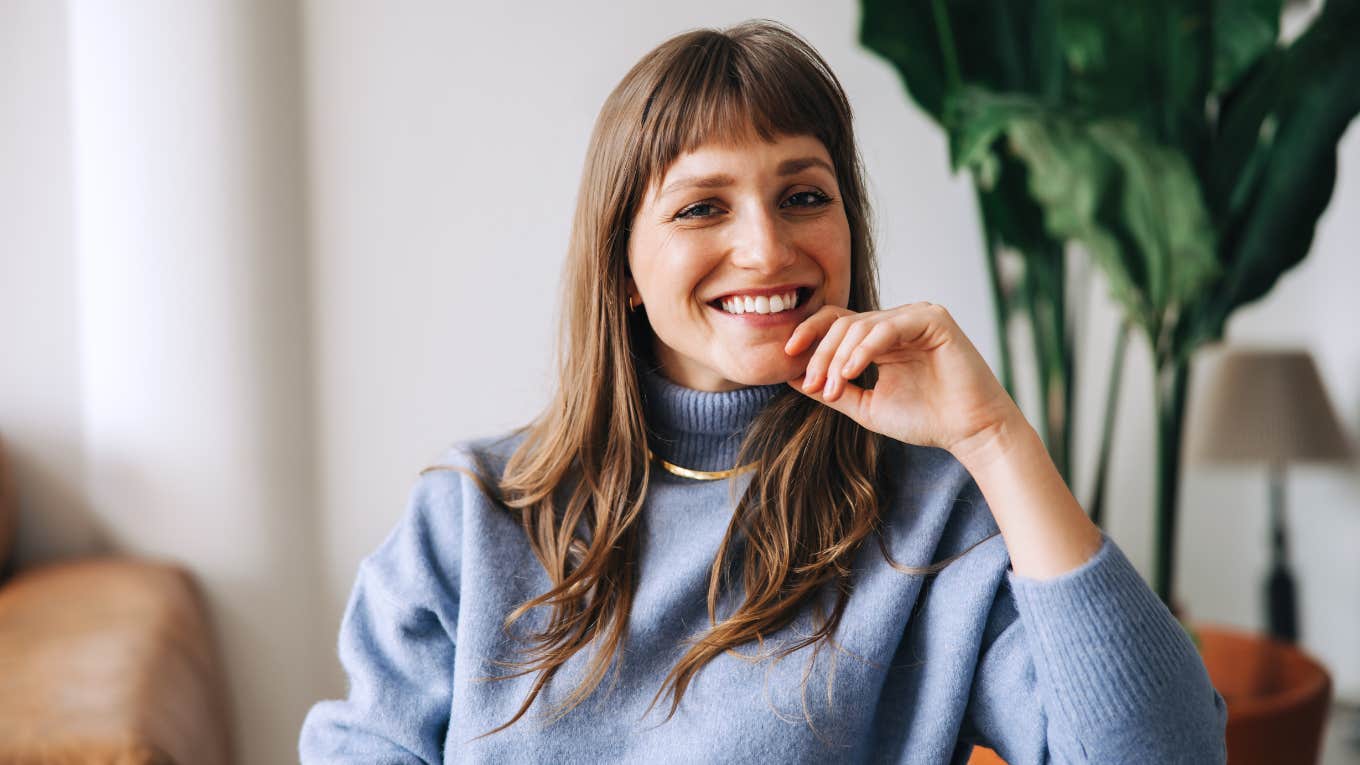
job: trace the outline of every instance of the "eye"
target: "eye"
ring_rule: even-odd
[[[829,203],[832,199],[825,194],[815,189],[797,192],[789,197],[789,201],[801,198],[811,198],[802,203],[794,206],[807,207],[819,207]]]
[[[698,217],[710,217],[707,215],[702,215],[696,214],[696,211],[713,207],[713,205],[707,202],[699,202],[685,208],[675,215],[675,219],[680,220],[688,219]]]

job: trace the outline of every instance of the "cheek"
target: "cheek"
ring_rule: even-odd
[[[664,287],[668,279],[667,270],[669,266],[660,240],[652,234],[640,234],[635,231],[629,238],[628,263],[631,274],[646,301],[659,301],[664,295]]]
[[[651,284],[659,299],[665,301],[668,306],[679,306],[683,308],[698,301],[697,292],[707,275],[713,271],[717,264],[710,254],[721,249],[707,246],[695,237],[682,241],[678,236],[669,240],[664,250],[658,251],[652,265]]]
[[[828,303],[844,306],[848,303],[851,277],[851,238],[844,216],[835,221],[829,221],[827,226],[818,228],[815,234],[815,241],[811,242],[808,248],[814,255],[825,275]]]

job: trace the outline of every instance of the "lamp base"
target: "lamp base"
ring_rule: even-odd
[[[1288,568],[1278,563],[1272,569],[1267,579],[1265,591],[1266,607],[1268,618],[1268,631],[1272,637],[1289,642],[1297,642],[1299,635],[1298,627],[1296,587],[1294,579]]]

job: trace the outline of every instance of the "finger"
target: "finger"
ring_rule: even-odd
[[[861,345],[862,341],[880,321],[877,317],[867,315],[862,319],[858,321],[848,330],[836,349],[834,355],[827,368],[827,385],[830,386],[827,391],[830,395],[835,396],[835,387],[848,376],[844,375],[843,368],[854,350]]]
[[[849,417],[862,425],[867,426],[862,417],[862,413],[866,411],[870,400],[874,393],[872,389],[867,390],[852,382],[847,381],[830,397],[826,396],[821,388],[816,388],[810,392],[800,391],[809,397]]]
[[[806,318],[795,328],[785,346],[785,353],[791,356],[797,356],[803,352],[840,316],[854,313],[840,306],[825,305]]]
[[[831,306],[824,306],[811,315],[807,317],[794,329],[785,345],[785,353],[792,356],[797,356],[807,349],[823,330],[817,329],[822,325],[829,325],[838,314],[834,313]]]
[[[868,333],[858,347],[849,350],[850,357],[840,374],[847,379],[859,375],[869,363],[896,348],[908,348],[928,350],[941,339],[942,335],[938,330],[945,329],[945,335],[955,334],[946,328],[953,320],[941,305],[922,302],[910,304],[892,312],[882,321],[875,323],[874,331]]]
[[[840,369],[841,376],[847,379],[853,379],[862,373],[869,363],[891,348],[896,341],[897,335],[893,321],[889,319],[875,323],[871,330],[867,332],[858,345],[850,350],[847,361]]]
[[[808,362],[805,387],[825,386],[827,379],[825,374],[828,365],[845,334],[855,322],[857,314],[851,314],[837,317],[823,335],[814,354]]]

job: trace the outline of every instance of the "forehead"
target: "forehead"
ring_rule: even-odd
[[[768,142],[752,134],[740,138],[709,141],[679,155],[650,185],[648,197],[661,196],[667,187],[689,178],[720,173],[730,175],[757,174],[774,174],[779,166],[788,160],[810,157],[819,158],[834,169],[834,164],[823,142],[814,136],[804,134],[796,135],[779,134]]]

